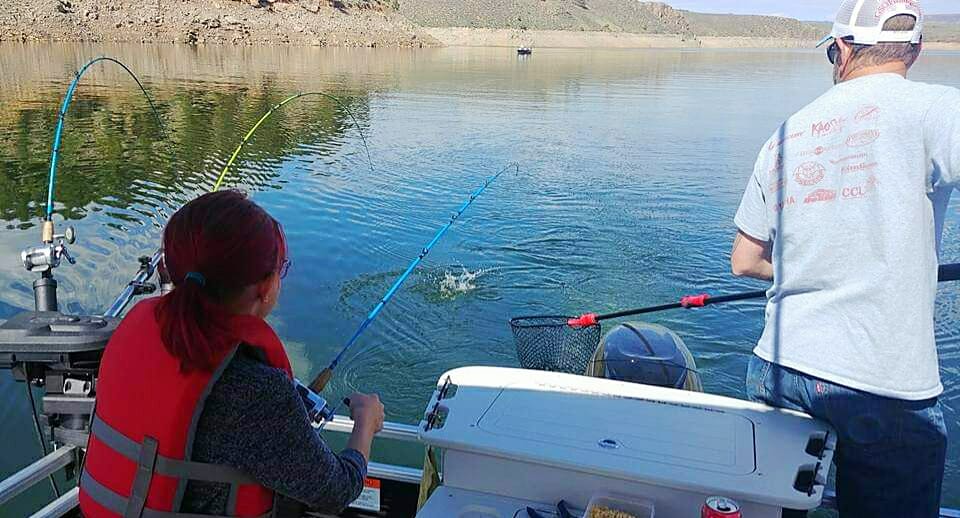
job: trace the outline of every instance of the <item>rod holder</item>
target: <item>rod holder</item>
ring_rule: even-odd
[[[37,312],[54,312],[58,311],[57,282],[48,272],[44,272],[44,275],[33,283],[35,299],[35,308]]]

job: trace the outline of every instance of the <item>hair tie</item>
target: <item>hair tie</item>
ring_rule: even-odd
[[[205,277],[199,272],[192,271],[187,273],[184,279],[184,282],[192,281],[199,285],[200,287],[204,287],[206,283]]]

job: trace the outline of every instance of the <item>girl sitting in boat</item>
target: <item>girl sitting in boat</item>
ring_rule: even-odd
[[[281,225],[263,209],[235,190],[207,194],[187,204],[172,217],[164,233],[165,265],[176,288],[169,294],[141,302],[130,311],[105,349],[97,389],[97,403],[85,468],[80,484],[80,507],[85,517],[211,515],[253,517],[272,512],[279,494],[314,508],[337,512],[358,497],[362,490],[373,436],[383,427],[384,409],[376,395],[353,394],[350,399],[355,428],[344,452],[332,452],[313,429],[293,381],[291,367],[283,345],[265,319],[274,307],[290,263]]]

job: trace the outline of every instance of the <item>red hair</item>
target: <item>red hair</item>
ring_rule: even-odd
[[[282,226],[262,208],[238,191],[228,190],[204,195],[188,203],[174,214],[166,226],[163,237],[164,263],[176,289],[163,297],[156,309],[156,317],[160,326],[164,345],[169,353],[180,360],[182,371],[214,370],[225,352],[238,344],[228,324],[229,316],[223,306],[249,286],[262,281],[280,270],[286,258],[286,246]]]

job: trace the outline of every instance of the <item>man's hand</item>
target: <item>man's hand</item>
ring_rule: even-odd
[[[771,257],[771,243],[757,240],[738,230],[731,255],[731,264],[733,275],[740,277],[750,277],[762,280],[773,281],[774,273]]]
[[[349,397],[350,403],[351,417],[354,421],[354,429],[346,447],[359,451],[369,461],[372,441],[375,434],[383,429],[385,416],[384,407],[376,394],[371,395],[355,393]]]

